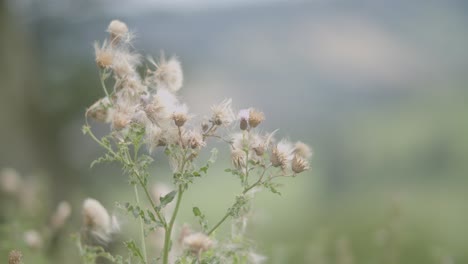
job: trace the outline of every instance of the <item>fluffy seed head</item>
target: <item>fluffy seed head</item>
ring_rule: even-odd
[[[309,146],[306,144],[300,141],[299,141],[295,143],[294,151],[294,155],[295,154],[304,159],[310,159],[312,155],[312,152]]]
[[[108,120],[108,112],[110,105],[111,105],[109,100],[108,97],[103,97],[105,98],[102,98],[96,102],[91,106],[90,106],[86,112],[86,116],[90,117],[100,122],[107,122]]]
[[[163,133],[162,129],[158,127],[159,126],[153,124],[149,124],[146,128],[146,141],[149,147],[150,152],[154,151],[156,147],[164,145],[162,139],[163,141]]]
[[[116,130],[121,130],[128,126],[129,125],[131,121],[131,117],[130,116],[123,112],[118,111],[113,114],[112,125],[112,127]]]
[[[115,43],[119,42],[122,38],[127,35],[129,30],[128,29],[127,25],[123,22],[118,20],[114,20],[112,21],[111,21],[108,27],[107,31],[110,33],[112,42]]]
[[[8,260],[8,264],[22,264],[22,253],[20,251],[16,250],[11,250],[13,251],[10,251]]]
[[[284,170],[287,168],[291,161],[292,157],[292,144],[286,140],[281,140],[277,145],[273,147],[270,159],[271,162],[274,167],[280,167]]]
[[[206,146],[206,143],[204,142],[202,134],[196,131],[192,131],[189,131],[186,136],[187,142],[189,147],[193,149],[199,149],[202,147]]]
[[[65,201],[61,201],[63,202],[60,202],[54,214],[52,215],[51,220],[51,225],[53,229],[58,229],[64,226],[65,223],[69,217],[71,213],[71,207],[69,203]]]
[[[196,254],[200,254],[200,253],[209,249],[213,246],[214,242],[206,235],[202,233],[196,233],[188,235],[183,239],[183,245],[189,249],[192,253]]]
[[[309,169],[309,164],[307,160],[303,158],[298,155],[294,155],[294,159],[293,157],[292,162],[291,168],[295,174],[296,172],[297,174],[305,171]]]
[[[176,110],[178,108],[179,102],[176,96],[172,93],[166,89],[159,89],[152,99],[150,103],[145,106],[145,111],[150,119],[160,125],[165,127],[164,124],[170,125],[170,122],[172,122],[172,115]]]
[[[179,90],[182,86],[183,82],[183,74],[181,65],[179,61],[174,56],[167,61],[163,55],[159,63],[154,63],[157,69],[154,73],[154,80],[158,87],[169,89],[170,91],[175,92]]]
[[[97,65],[101,68],[107,68],[111,66],[113,64],[114,58],[113,50],[109,47],[106,41],[105,40],[101,46],[98,42],[94,42],[95,56],[95,60]]]
[[[235,118],[234,113],[231,106],[232,100],[233,99],[224,99],[220,104],[211,106],[211,109],[213,113],[212,119],[211,119],[214,124],[219,126],[224,125],[222,126],[227,126],[231,124],[234,120]]]
[[[91,235],[99,241],[97,242],[106,243],[110,240],[111,234],[118,230],[118,225],[117,221],[115,217],[109,215],[106,209],[96,200],[91,198],[87,198],[84,202],[82,207],[83,223],[87,231],[90,231]]]
[[[27,246],[32,249],[38,249],[42,248],[43,242],[43,240],[40,234],[35,230],[29,230],[24,233],[24,240]]]
[[[15,194],[19,192],[22,184],[22,182],[21,178],[19,174],[15,169],[9,168],[4,168],[0,173],[0,190],[6,193],[11,194]]]
[[[258,111],[255,109],[250,109],[249,114],[248,122],[250,126],[250,127],[254,128],[258,126],[265,118],[263,112]]]

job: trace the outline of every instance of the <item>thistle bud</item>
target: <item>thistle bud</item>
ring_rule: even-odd
[[[249,113],[248,124],[249,122],[250,127],[254,128],[258,126],[265,118],[263,112],[258,111],[254,109],[251,109]]]
[[[250,113],[249,109],[242,109],[244,110],[240,110],[238,115],[240,122],[240,129],[243,130],[247,130],[248,128],[248,122],[250,114]]]
[[[207,122],[203,122],[201,125],[202,129],[203,132],[207,132],[209,128],[209,124]]]
[[[242,130],[246,130],[248,128],[248,124],[247,120],[243,119],[240,121],[240,129]]]

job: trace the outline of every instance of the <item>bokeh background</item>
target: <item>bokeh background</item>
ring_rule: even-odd
[[[464,1],[365,1],[291,1],[139,0],[135,1],[111,0],[5,0],[0,2],[0,167],[15,167],[24,177],[40,184],[45,191],[37,199],[44,215],[51,211],[57,202],[68,199],[73,205],[72,221],[67,228],[73,233],[80,229],[80,203],[89,196],[100,200],[111,209],[115,202],[132,198],[126,182],[117,166],[103,165],[90,169],[89,164],[103,151],[81,132],[86,107],[102,96],[92,46],[94,40],[103,40],[108,22],[116,18],[125,21],[136,34],[135,47],[140,52],[157,56],[162,49],[169,55],[178,55],[183,65],[185,80],[181,95],[195,113],[208,114],[210,105],[231,96],[236,109],[254,106],[266,112],[265,132],[280,128],[278,135],[301,140],[313,146],[314,154],[311,171],[284,184],[281,197],[262,192],[255,203],[256,209],[249,227],[250,237],[256,241],[258,251],[268,256],[268,263],[358,264],[363,263],[468,263],[468,90],[466,85],[468,78],[468,4]],[[226,155],[221,155],[220,160],[209,176],[199,180],[189,192],[182,208],[182,219],[195,224],[190,208],[195,205],[203,209],[212,222],[219,219],[239,188],[235,179],[222,171],[230,165]],[[170,182],[169,168],[164,163],[164,155],[159,155],[152,181]],[[59,254],[57,263],[74,263],[73,243],[65,238],[62,243],[69,249]],[[28,228],[38,228],[48,217],[31,213],[26,224]],[[32,251],[25,255],[30,264],[36,253]],[[97,124],[96,128],[102,135],[108,128]],[[226,227],[219,232],[228,234],[230,228]],[[5,236],[0,238],[0,246],[7,241]]]

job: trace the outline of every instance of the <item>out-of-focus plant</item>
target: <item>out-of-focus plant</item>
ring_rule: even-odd
[[[150,57],[145,60],[132,48],[133,35],[124,22],[113,20],[108,27],[109,37],[100,44],[95,43],[95,52],[102,88],[105,96],[92,105],[86,112],[86,117],[110,124],[110,133],[102,138],[96,137],[87,121],[82,130],[105,150],[105,154],[93,162],[92,165],[104,162],[116,162],[120,164],[133,189],[135,197],[134,202],[128,202],[121,206],[139,221],[140,238],[124,242],[131,253],[127,261],[134,259],[141,263],[261,263],[266,258],[254,252],[253,244],[244,235],[250,205],[257,192],[264,189],[279,194],[277,178],[292,177],[309,169],[310,148],[302,142],[292,143],[285,139],[278,142],[274,139],[275,132],[262,134],[256,130],[265,118],[263,113],[253,108],[244,109],[235,115],[229,98],[211,107],[212,114],[210,118],[196,120],[177,96],[178,90],[182,87],[183,79],[181,64],[176,58],[166,58],[163,54],[157,61]],[[211,138],[225,142],[230,150],[232,166],[224,171],[240,178],[240,191],[219,221],[210,225],[200,207],[193,207],[193,213],[200,224],[200,230],[194,231],[185,225],[178,236],[174,234],[176,219],[185,193],[193,182],[207,173],[216,160],[217,150],[212,148],[210,159],[199,162],[199,155]],[[112,256],[101,247],[113,239],[113,234],[119,230],[118,221],[95,199],[87,199],[83,205],[83,231],[77,241],[84,263],[94,263],[97,257],[103,257],[116,263],[123,263],[124,259],[119,256]],[[153,195],[148,185],[150,177],[159,177],[148,169],[154,158],[162,153],[166,155],[173,172],[173,187]],[[149,259],[145,236],[153,232],[160,240],[160,257]],[[215,238],[216,231],[227,219],[232,219],[233,233],[230,238]],[[142,199],[147,201],[149,208],[144,207]]]
[[[52,212],[46,205],[47,195],[50,191],[37,178],[42,178],[36,174],[35,177],[23,177],[15,169],[9,168],[3,168],[0,173],[0,213],[0,236],[2,240],[0,244],[0,253],[4,253],[9,252],[9,263],[22,263],[22,251],[34,256],[36,263],[48,263],[56,258],[58,254],[63,248],[61,241],[68,236],[65,228],[68,220],[71,214],[71,205],[66,201],[61,201]]]

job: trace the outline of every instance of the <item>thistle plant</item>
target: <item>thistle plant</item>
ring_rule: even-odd
[[[197,119],[177,95],[183,84],[183,75],[180,62],[174,57],[166,58],[163,53],[158,60],[149,57],[142,57],[132,46],[133,35],[125,23],[115,20],[108,25],[108,38],[101,43],[95,43],[95,56],[104,97],[88,108],[83,132],[104,149],[105,153],[91,164],[114,162],[120,164],[134,192],[135,198],[134,203],[126,203],[121,206],[139,221],[140,232],[139,238],[124,243],[131,252],[130,259],[137,259],[138,263],[260,263],[266,258],[254,252],[254,245],[244,235],[252,200],[257,192],[263,190],[279,193],[277,178],[293,177],[309,169],[310,148],[302,142],[292,143],[285,139],[278,141],[274,138],[276,132],[262,133],[257,129],[265,120],[265,114],[254,108],[244,109],[235,114],[229,98],[211,107],[211,117]],[[205,215],[199,207],[193,207],[193,213],[200,224],[199,230],[192,230],[187,224],[180,228],[180,233],[175,235],[177,217],[185,193],[194,181],[208,173],[217,156],[217,149],[211,149],[211,157],[207,160],[200,160],[200,153],[206,149],[211,141],[225,142],[230,153],[232,166],[224,171],[240,178],[240,191],[231,205],[215,224],[208,224]],[[111,255],[98,246],[104,246],[113,239],[113,234],[119,230],[118,221],[95,199],[87,199],[83,205],[83,233],[77,241],[84,261],[92,264],[99,255],[117,263],[123,263],[123,258]],[[158,170],[150,167],[155,158],[168,160],[173,173],[173,186],[154,190],[149,185],[150,180],[158,182]],[[110,124],[110,133],[99,139],[93,132],[87,118]],[[233,223],[233,234],[231,238],[215,238],[215,231],[229,220]],[[159,239],[160,255],[152,259],[147,253],[156,251],[148,246],[146,236],[154,236]]]

